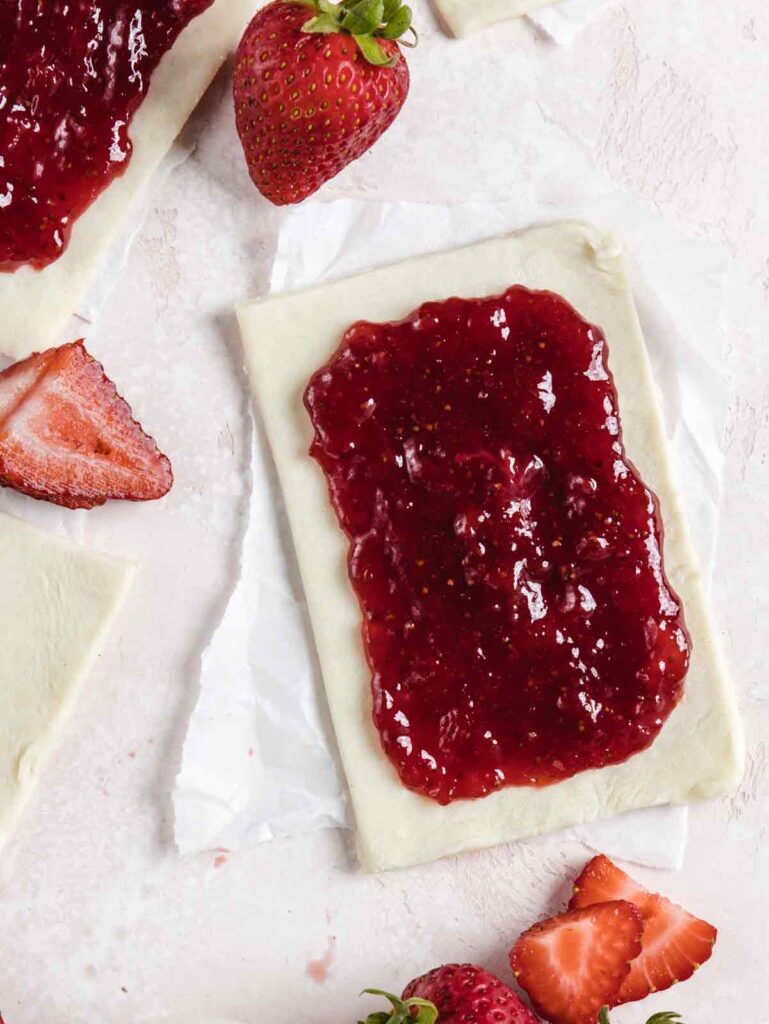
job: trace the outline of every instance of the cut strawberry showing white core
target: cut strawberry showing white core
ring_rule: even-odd
[[[174,480],[170,463],[134,418],[130,408],[98,362],[89,355],[81,340],[33,355],[0,373],[0,484],[36,498],[71,508],[92,508],[112,499],[140,501],[158,499],[168,492]]]
[[[510,962],[517,981],[529,996],[537,1012],[553,1024],[594,1024],[603,1006],[615,1004],[620,990],[629,973],[631,963],[641,952],[642,918],[636,907],[630,902],[617,900],[567,912],[535,925],[520,936],[510,953]]]
[[[688,979],[711,956],[717,936],[716,928],[663,897],[647,890],[619,868],[607,856],[599,855],[590,861],[576,881],[570,903],[570,909],[584,908],[609,900],[623,900],[631,902],[640,912],[643,924],[642,947],[640,954],[633,962],[616,998],[615,1005],[643,999],[651,993],[666,990],[676,983]]]

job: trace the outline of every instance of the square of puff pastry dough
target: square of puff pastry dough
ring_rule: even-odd
[[[521,16],[558,1],[556,0],[434,0],[436,8],[445,24],[456,38],[466,36],[474,31],[505,20]]]
[[[98,270],[106,250],[119,231],[136,200],[153,175],[221,65],[237,43],[254,8],[253,0],[218,0],[184,29],[176,42],[160,62],[153,74],[148,92],[132,121],[130,133],[134,149],[124,174],[115,178],[74,224],[68,246],[60,258],[40,271],[25,266],[12,273],[0,273],[0,353],[17,359],[49,347],[79,305]]]
[[[266,428],[286,501],[334,726],[356,816],[359,858],[368,871],[395,868],[556,830],[633,809],[723,795],[737,784],[742,772],[742,734],[736,706],[708,620],[698,572],[671,478],[664,433],[648,358],[618,243],[613,237],[585,223],[567,222],[543,227],[450,252],[419,258],[303,292],[272,297],[241,308],[239,317],[251,382]],[[359,319],[381,322],[402,320],[425,301],[499,294],[514,284],[561,293],[587,321],[602,327],[608,340],[609,362],[616,382],[627,453],[660,500],[665,528],[665,561],[670,582],[683,601],[694,652],[683,698],[650,748],[620,765],[585,772],[546,788],[509,787],[478,800],[461,800],[444,807],[406,788],[383,753],[372,720],[370,676],[361,641],[361,612],[347,576],[348,541],[335,519],[323,473],[307,453],[314,433],[301,397],[310,376],[333,355],[346,329]]]
[[[108,629],[130,585],[134,570],[130,564],[87,550],[11,516],[0,514],[0,847],[7,837],[14,820],[34,787],[40,764],[53,744],[69,709],[73,706],[82,680],[99,652]]]

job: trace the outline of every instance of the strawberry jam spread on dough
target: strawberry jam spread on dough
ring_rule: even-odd
[[[0,0],[0,271],[12,271],[25,264],[41,269],[63,253],[74,222],[116,175],[123,173],[131,157],[130,121],[146,95],[154,69],[188,23],[211,4],[213,0]]]
[[[349,575],[363,612],[363,640],[372,675],[374,719],[383,747],[405,785],[444,804],[459,798],[477,798],[505,786],[545,786],[587,770],[624,761],[650,745],[682,695],[691,650],[680,604],[665,578],[662,557],[662,528],[656,499],[624,454],[617,399],[603,336],[557,295],[514,287],[498,297],[428,303],[399,324],[358,323],[349,329],[333,359],[312,377],[304,398],[316,432],[311,453],[325,471],[337,517],[350,540]]]

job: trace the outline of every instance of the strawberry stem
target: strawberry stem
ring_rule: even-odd
[[[653,1014],[647,1021],[646,1024],[683,1024],[680,1014],[670,1011],[664,1011]],[[598,1024],[611,1024],[608,1006],[603,1006],[599,1012],[598,1019]]]
[[[314,11],[314,15],[302,27],[302,32],[316,34],[345,33],[352,36],[366,60],[374,66],[394,66],[399,56],[388,54],[377,39],[397,40],[407,46],[415,46],[418,40],[412,25],[413,15],[411,8],[399,0],[324,0],[296,0]],[[410,33],[411,39],[407,42],[403,37]]]
[[[435,1024],[438,1019],[438,1009],[433,1003],[421,998],[415,997],[404,1000],[386,991],[370,988],[364,990],[364,994],[383,996],[391,1003],[391,1011],[379,1011],[371,1014],[363,1021],[359,1021],[358,1024]]]

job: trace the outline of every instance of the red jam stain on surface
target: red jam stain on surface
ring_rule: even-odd
[[[616,396],[603,336],[557,295],[514,287],[500,297],[427,304],[400,324],[356,324],[347,332],[335,357],[311,379],[304,398],[316,432],[311,452],[327,475],[333,506],[350,541],[349,574],[363,612],[364,647],[372,673],[374,719],[385,751],[407,786],[442,803],[485,795],[507,785],[547,786],[587,769],[618,763],[650,745],[682,695],[690,644],[679,602],[665,578],[658,504],[624,454]]]
[[[186,25],[211,4],[212,0],[1,0],[0,5],[0,271],[10,272],[25,264],[41,269],[62,254],[73,224],[111,180],[126,169],[132,150],[128,126],[147,92],[153,71]]]
[[[306,967],[306,973],[316,984],[322,984],[326,982],[329,976],[333,961],[336,943],[336,936],[330,936],[327,949],[325,953],[321,958],[309,960]]]
[[[229,848],[215,847],[216,856],[213,863],[214,868],[221,868],[226,864],[231,851]]]

